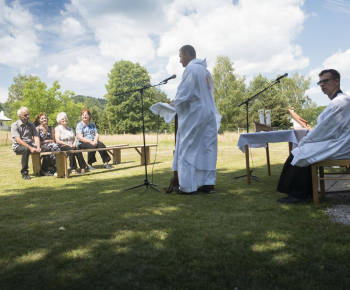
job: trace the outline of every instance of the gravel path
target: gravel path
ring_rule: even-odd
[[[341,192],[339,193],[330,193],[326,194],[326,198],[331,198],[337,201],[338,204],[328,208],[325,211],[330,217],[332,221],[350,225],[350,192]]]

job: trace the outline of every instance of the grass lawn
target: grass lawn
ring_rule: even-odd
[[[245,178],[237,179],[233,177],[245,174],[245,155],[237,149],[237,135],[228,134],[220,137],[216,194],[208,195],[184,196],[164,193],[173,174],[172,169],[173,136],[160,136],[155,165],[148,167],[149,180],[158,185],[159,192],[143,187],[129,191],[122,190],[144,182],[144,167],[140,166],[139,156],[135,150],[126,150],[122,152],[123,163],[108,171],[103,169],[101,159],[97,154],[96,171],[66,179],[59,179],[51,177],[33,177],[28,181],[21,180],[20,172],[20,156],[16,156],[9,145],[0,146],[0,174],[1,180],[0,203],[0,289],[217,289],[350,289],[350,226],[332,222],[323,210],[337,202],[328,198],[316,207],[313,203],[302,205],[285,205],[275,202],[280,196],[275,191],[281,168],[288,155],[288,143],[270,144],[270,151],[272,176],[267,177],[264,149],[252,149],[254,175],[259,175],[260,182],[252,181],[252,185],[247,185]],[[121,143],[142,144],[142,136],[131,136],[103,137],[102,141],[109,145]],[[147,136],[147,143],[156,143],[156,136]],[[155,149],[151,149],[151,161],[155,156]]]

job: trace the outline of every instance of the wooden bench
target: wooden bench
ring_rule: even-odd
[[[113,159],[113,163],[120,164],[121,162],[121,151],[125,149],[134,149],[139,153],[141,165],[144,165],[145,163],[145,153],[144,149],[146,150],[146,164],[149,165],[150,163],[150,148],[152,147],[156,147],[159,145],[155,144],[149,144],[144,147],[144,145],[129,145],[117,148],[115,148],[115,154],[113,157],[116,159]]]
[[[317,162],[311,165],[312,176],[313,196],[314,204],[319,204],[319,202],[318,181],[320,181],[320,186],[321,198],[325,198],[325,180],[350,180],[350,178],[328,177],[324,177],[324,166],[345,166],[349,167],[350,165],[350,159],[329,159],[323,161]]]
[[[42,156],[50,155],[52,154],[56,155],[57,177],[60,178],[69,178],[67,158],[70,154],[79,153],[89,152],[104,151],[108,151],[112,156],[112,164],[121,164],[121,150],[134,148],[138,152],[141,157],[141,165],[144,165],[145,156],[144,149],[144,145],[137,145],[119,144],[121,145],[106,146],[106,148],[82,149],[65,151],[51,152],[44,152],[36,153],[32,154],[33,172],[36,176],[40,174],[41,164],[41,160]],[[150,163],[150,147],[159,146],[155,144],[146,145],[146,160],[148,166]]]

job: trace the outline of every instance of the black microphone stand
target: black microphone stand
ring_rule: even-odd
[[[144,108],[143,96],[144,90],[149,88],[158,86],[166,84],[169,79],[163,81],[156,85],[153,85],[145,86],[141,88],[129,91],[115,95],[117,96],[129,93],[138,92],[136,91],[140,92],[141,97],[141,101],[142,107],[141,106],[142,111],[142,115],[143,133],[143,142],[144,158],[145,174],[145,178],[144,183],[139,185],[129,188],[122,190],[125,191],[135,189],[146,185],[147,191],[149,187],[159,192],[159,190],[154,186],[157,186],[157,184],[150,183],[148,179],[147,166],[147,153],[146,149],[145,132]]]
[[[257,93],[240,104],[237,106],[240,107],[245,104],[246,110],[246,125],[247,133],[249,133],[249,116],[248,114],[249,102],[265,91],[269,88],[280,82],[280,80],[283,76],[278,78],[274,81],[270,85],[266,87],[261,91]],[[253,175],[252,174],[253,170],[250,170],[250,177],[254,180],[258,181],[257,176]],[[247,176],[248,175],[243,175],[241,176],[236,177],[233,179],[237,179],[242,178]],[[285,74],[284,76],[286,76]]]

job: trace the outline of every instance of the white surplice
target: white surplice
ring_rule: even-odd
[[[217,144],[217,137],[220,124],[221,116],[217,110],[213,96],[213,83],[211,75],[207,69],[206,60],[193,59],[189,63],[184,72],[174,100],[174,104],[178,117],[178,129],[176,139],[176,145],[174,159],[172,169],[178,171],[180,190],[187,192],[196,191],[198,186],[207,185],[214,185],[216,178]]]
[[[332,99],[326,108],[318,117],[317,122],[317,126],[303,138],[300,141],[298,147],[292,151],[294,158],[291,164],[297,166],[304,167],[316,162],[328,159],[339,159],[350,158],[350,97],[342,93],[338,93],[336,97]]]

